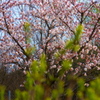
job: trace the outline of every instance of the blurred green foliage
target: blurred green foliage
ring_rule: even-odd
[[[26,72],[28,73],[26,75],[25,86],[26,90],[22,91],[18,90],[15,91],[15,94],[16,96],[14,100],[100,100],[100,79],[98,78],[93,81],[87,84],[89,84],[89,86],[85,86],[85,79],[81,77],[75,76],[73,73],[69,73],[70,71],[71,66],[72,68],[72,60],[70,60],[66,59],[62,61],[61,66],[62,66],[60,70],[56,73],[53,73],[58,75],[54,75],[49,72],[50,68],[48,71],[48,66],[45,54],[42,54],[39,60],[33,60],[30,66],[30,70]],[[64,49],[59,51],[58,54],[55,55],[57,60],[61,55],[62,55],[66,53],[66,50],[71,50],[75,52],[79,50],[80,47],[79,44],[83,30],[83,26],[82,25],[78,25],[75,31],[74,37],[71,40],[67,41]],[[5,88],[1,86],[0,87],[0,100],[4,100],[4,98]],[[24,31],[28,32],[30,29],[30,24],[26,22],[24,25]],[[34,50],[34,48],[29,47],[31,48],[26,48],[26,51],[28,55],[32,55],[32,53]],[[74,99],[75,96],[78,99]],[[66,75],[67,72],[68,74]]]
[[[30,27],[30,23],[28,22],[24,22],[23,29],[25,32],[29,32],[31,28]]]
[[[6,100],[4,99],[5,87],[4,86],[0,86],[0,100]]]

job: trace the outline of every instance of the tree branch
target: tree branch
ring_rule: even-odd
[[[20,48],[25,56],[27,57],[27,61],[29,57],[22,46],[20,45],[16,38],[12,36],[8,26],[7,22],[4,11],[3,14],[5,24],[7,31],[7,32],[15,42],[16,44],[17,42],[17,44]]]

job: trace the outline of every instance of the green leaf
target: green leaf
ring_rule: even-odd
[[[36,85],[34,88],[34,92],[35,90],[34,95],[34,100],[44,100],[42,99],[44,92],[44,90],[42,86],[40,85]]]
[[[66,90],[66,93],[69,98],[70,97],[73,95],[73,90],[69,88]]]
[[[25,32],[29,32],[31,28],[30,27],[30,23],[28,22],[24,22],[23,28]]]
[[[22,100],[28,100],[29,96],[27,91],[23,91],[22,94]]]
[[[41,74],[44,74],[46,70],[47,65],[46,62],[46,58],[45,54],[41,54],[43,55],[40,57],[40,68],[39,69]]]
[[[78,25],[75,31],[74,43],[77,44],[79,44],[79,40],[80,41],[83,30],[83,25],[79,24],[81,25]]]
[[[76,30],[75,34],[78,35],[82,34],[84,28],[82,24],[79,24],[76,29]]]
[[[73,49],[75,52],[79,50],[80,49],[80,45],[75,45]]]
[[[80,91],[84,91],[84,86],[85,82],[83,78],[78,78],[77,82],[79,87],[78,90]]]
[[[64,60],[62,64],[62,68],[63,70],[67,70],[71,68],[71,64],[72,64],[71,60]]]
[[[35,49],[35,47],[29,47],[28,49],[27,47],[25,51],[28,56],[32,55],[34,53]]]
[[[4,86],[0,86],[0,100],[4,100],[5,88]]]
[[[15,92],[16,97],[15,100],[21,100],[21,91],[17,89]]]
[[[66,41],[65,49],[72,49],[73,47],[73,40],[70,40]]]
[[[27,78],[25,83],[25,87],[28,89],[32,89],[34,82],[34,80],[31,75],[30,72],[27,72]]]

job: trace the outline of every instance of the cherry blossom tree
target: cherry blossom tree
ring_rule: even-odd
[[[82,37],[79,44],[80,44],[80,48],[77,52],[67,51],[63,58],[67,58],[67,54],[72,59],[78,59],[77,57],[81,56],[82,59],[85,58],[85,54],[87,57],[89,52],[91,49],[91,54],[95,55],[94,54],[93,51],[99,51],[99,50],[96,44],[98,44],[99,38],[99,31],[100,33],[99,26],[99,22],[100,18],[99,11],[99,4],[95,2],[91,1],[87,4],[83,2],[79,2],[75,0],[52,0],[47,0],[49,1],[41,0],[34,0],[36,1],[30,0],[19,1],[13,0],[7,0],[9,1],[5,1],[0,4],[0,17],[1,15],[0,22],[0,27],[1,33],[0,33],[2,36],[0,40],[0,46],[1,52],[2,52],[0,56],[1,60],[2,63],[7,64],[17,64],[20,68],[22,63],[27,65],[34,59],[38,59],[40,54],[44,53],[48,56],[48,60],[51,60],[50,63],[53,63],[52,65],[54,65],[52,57],[58,50],[63,49],[67,41],[73,37],[74,37],[75,33],[75,29],[77,25],[82,24],[84,27],[84,31],[82,35]],[[97,63],[98,64],[99,55],[98,54],[100,53],[97,53],[97,57],[90,57],[93,55],[89,55],[89,57],[88,61],[85,62],[90,64],[88,65],[92,65],[89,63],[94,63],[90,61],[90,58],[91,58],[93,62],[93,58],[94,58],[95,63],[93,64],[95,67]],[[35,47],[36,51],[36,52],[32,53],[31,51],[30,57],[27,53],[29,47]],[[84,63],[85,67],[87,64]]]
[[[96,78],[100,69],[99,67],[100,65],[100,43],[99,45],[100,39],[99,41],[100,35],[100,5],[98,2],[90,0],[89,2],[80,2],[77,0],[20,0],[11,0],[5,1],[5,0],[0,3],[0,34],[1,38],[0,39],[0,63],[7,67],[8,66],[12,67],[17,66],[18,70],[19,69],[29,70],[29,67],[33,60],[39,60],[41,55],[44,54],[46,55],[47,67],[47,72],[54,75],[54,77],[59,77],[60,70],[62,69],[62,64],[64,60],[71,60],[72,64],[70,69],[69,70],[65,72],[64,76],[71,75],[77,75],[78,77],[82,77],[81,76],[85,78],[87,83]],[[66,77],[64,77],[65,83],[67,82]],[[69,87],[68,83],[65,87]]]

